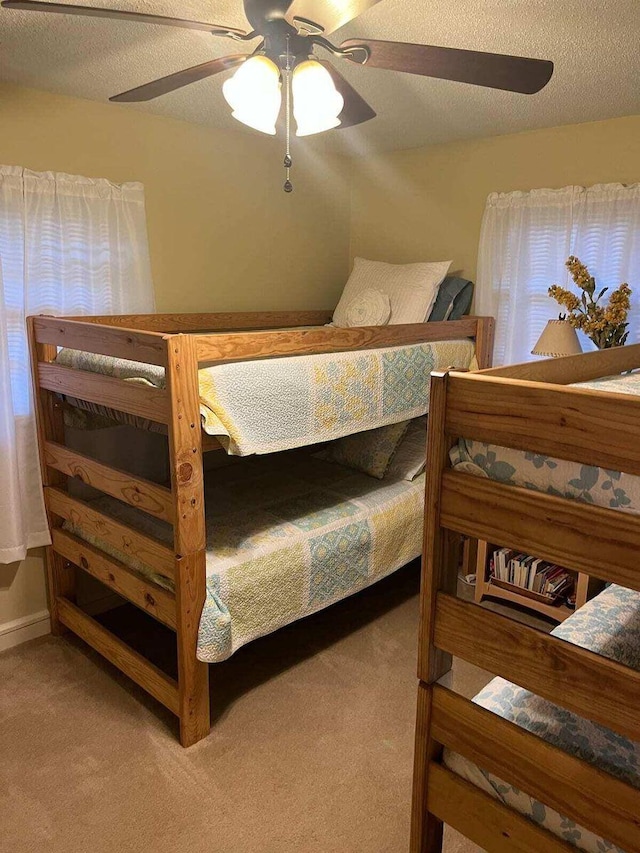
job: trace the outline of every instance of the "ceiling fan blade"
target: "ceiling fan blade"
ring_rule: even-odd
[[[110,98],[111,102],[138,102],[147,101],[168,93],[231,68],[238,66],[248,58],[247,54],[232,55],[215,59],[180,71],[140,86]]]
[[[344,98],[344,107],[340,115],[341,124],[338,129],[343,129],[357,125],[376,117],[376,113],[372,108],[350,84],[336,69],[330,62],[323,60],[318,60],[329,72],[336,88]]]
[[[287,20],[292,24],[294,18],[300,18],[321,25],[325,34],[333,32],[377,4],[381,0],[292,0],[286,14]]]
[[[365,45],[371,53],[365,65],[377,68],[410,73],[527,94],[532,94],[541,90],[550,80],[554,67],[551,61],[499,54],[425,45],[385,41],[349,39],[339,46],[343,49]]]
[[[5,8],[21,10],[96,17],[101,18],[125,20],[150,24],[158,24],[208,32],[223,35],[227,34],[240,36],[245,35],[243,31],[232,27],[178,18],[106,8],[43,2],[39,0],[2,0],[0,5]]]

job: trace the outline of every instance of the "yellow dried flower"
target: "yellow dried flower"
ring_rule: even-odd
[[[627,328],[627,316],[630,304],[631,289],[627,283],[622,284],[610,294],[606,308],[598,304],[608,288],[603,288],[594,300],[596,283],[585,265],[576,256],[570,256],[566,264],[574,282],[582,291],[581,297],[558,285],[551,286],[548,291],[549,295],[568,311],[567,320],[573,327],[582,331],[590,337],[599,348],[618,346],[625,343],[628,335]]]

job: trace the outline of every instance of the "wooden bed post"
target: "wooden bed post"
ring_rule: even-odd
[[[495,333],[495,322],[493,317],[477,317],[476,350],[476,359],[480,370],[491,368],[493,361],[493,356]]]
[[[175,513],[174,531],[176,614],[180,739],[182,746],[190,746],[208,735],[210,728],[208,665],[198,660],[196,656],[200,616],[204,605],[206,590],[206,540],[201,428],[199,404],[198,363],[195,337],[188,335],[179,334],[167,336],[167,389],[170,396],[171,418],[169,422],[169,457]]]
[[[434,625],[437,593],[442,590],[455,593],[457,580],[457,549],[453,547],[452,535],[442,529],[440,523],[440,489],[443,470],[448,466],[448,456],[451,444],[445,434],[445,410],[448,372],[433,372],[431,381],[428,440],[427,445],[427,481],[425,499],[425,531],[422,564],[421,593],[421,617],[418,654],[418,676],[420,680],[418,692],[410,853],[439,853],[442,849],[443,824],[427,808],[428,775],[430,762],[439,757],[442,747],[431,739],[430,732],[434,683],[451,670],[452,657],[434,646]]]
[[[28,317],[27,325],[32,371],[32,383],[38,440],[38,446],[43,486],[58,486],[66,483],[66,477],[58,471],[47,466],[43,450],[47,441],[54,441],[61,445],[65,445],[63,413],[52,392],[41,388],[38,379],[39,373],[38,362],[53,362],[57,354],[57,346],[50,344],[43,344],[36,341],[33,317]],[[67,628],[60,620],[58,610],[58,597],[62,596],[75,601],[76,587],[76,569],[49,545],[45,550],[45,561],[47,576],[47,587],[52,634],[61,635],[67,632]],[[63,519],[50,511],[47,506],[47,516],[50,532],[62,526]]]

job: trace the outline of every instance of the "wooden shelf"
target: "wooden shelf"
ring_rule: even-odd
[[[477,603],[488,597],[502,600],[536,612],[561,623],[587,602],[587,600],[595,594],[596,590],[589,577],[581,573],[576,573],[576,604],[575,609],[563,604],[556,605],[535,600],[528,596],[493,584],[489,579],[489,563],[492,552],[502,546],[480,540],[477,549],[475,599]]]

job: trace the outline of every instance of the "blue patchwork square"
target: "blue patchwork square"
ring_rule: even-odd
[[[372,539],[371,532],[366,522],[362,521],[346,525],[339,529],[325,533],[309,541],[311,556],[309,602],[311,606],[329,602],[337,597],[343,597],[360,588],[363,582],[368,576],[369,557],[372,549]]]
[[[383,354],[383,415],[401,414],[409,410],[420,408],[424,409],[425,402],[428,398],[430,374],[434,367],[434,358],[430,347],[413,347]]]

